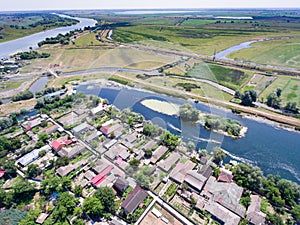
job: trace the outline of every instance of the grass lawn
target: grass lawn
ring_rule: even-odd
[[[78,47],[96,46],[100,46],[105,44],[96,39],[96,35],[100,33],[100,32],[95,33],[93,32],[89,33],[87,32],[83,34],[79,34],[82,35],[77,39],[75,41],[75,46]]]
[[[220,66],[215,64],[207,63],[202,62],[197,64],[189,71],[188,71],[187,75],[192,77],[205,79],[213,81],[221,84],[234,90],[236,90],[248,80],[250,74],[241,70],[232,69],[227,67]]]
[[[300,38],[291,38],[293,39],[272,40],[260,42],[252,44],[252,48],[245,49],[232,53],[228,57],[230,58],[243,60],[250,61],[262,64],[275,65],[281,66],[290,67],[300,68],[300,54],[299,56],[300,48]]]

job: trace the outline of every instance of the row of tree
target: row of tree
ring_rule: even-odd
[[[267,105],[276,109],[281,109],[281,108],[294,113],[298,113],[299,108],[298,110],[297,103],[295,102],[288,102],[283,108],[281,104],[281,99],[282,89],[278,88],[277,89],[269,94],[267,98]]]

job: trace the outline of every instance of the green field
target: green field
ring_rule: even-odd
[[[250,72],[245,72],[241,70],[238,70],[225,67],[209,63],[198,63],[189,71],[188,71],[187,75],[192,77],[210,80],[221,84],[234,90],[236,90],[248,80],[250,76]]]
[[[291,39],[273,40],[260,42],[252,44],[252,48],[245,49],[232,53],[227,57],[231,58],[254,62],[262,64],[275,65],[287,67],[291,67],[300,68],[300,54],[299,56],[300,48],[300,38],[293,38]]]
[[[217,20],[212,20],[196,19],[188,19],[181,23],[181,26],[201,26],[213,23],[217,22],[215,21]]]
[[[300,87],[300,79],[294,78],[296,77],[284,76],[278,76],[278,78],[269,86],[259,95],[259,99],[263,98],[265,102],[267,98],[267,97],[270,93],[274,91],[278,88],[282,88],[281,100],[282,98],[282,103],[283,107],[287,102],[297,102],[298,106],[300,105],[300,97],[299,93]]]
[[[251,40],[254,38],[266,36],[278,36],[283,34],[278,32],[245,30],[214,28],[198,28],[175,26],[172,27],[168,26],[149,26],[140,25],[136,26],[132,26],[118,27],[114,30],[113,37],[115,41],[128,43],[137,42],[142,42],[154,40],[160,42],[168,42],[172,43],[171,48],[172,48],[174,44],[182,46],[186,51],[190,51],[201,54],[208,55],[212,55],[216,51],[220,51],[240,43]]]

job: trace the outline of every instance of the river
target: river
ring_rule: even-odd
[[[68,18],[75,19],[79,21],[79,23],[75,24],[75,25],[57,28],[37,33],[28,36],[13,40],[1,43],[0,44],[0,59],[5,57],[9,57],[10,55],[18,52],[19,51],[28,51],[31,46],[34,49],[38,48],[38,42],[39,42],[47,38],[54,37],[61,33],[61,34],[65,34],[73,30],[78,29],[82,29],[89,26],[91,27],[96,25],[97,21],[96,20],[84,18],[75,17],[71,17],[66,15],[56,14],[62,17]]]
[[[221,143],[221,147],[231,153],[234,159],[245,162],[249,162],[260,167],[266,174],[278,174],[287,179],[292,180],[300,184],[300,166],[299,159],[300,133],[289,131],[266,123],[262,123],[252,119],[244,118],[234,114],[227,110],[218,108],[201,103],[191,103],[200,110],[207,113],[212,113],[232,119],[240,121],[242,125],[248,127],[246,137],[238,139],[233,139],[230,137],[208,131],[202,126],[183,123],[176,116],[170,116],[156,112],[143,106],[140,102],[145,99],[158,99],[178,104],[182,104],[187,101],[167,96],[134,89],[130,89],[124,88],[119,90],[107,88],[97,88],[91,89],[90,85],[80,85],[77,90],[82,91],[88,94],[93,94],[107,99],[118,108],[123,109],[129,107],[134,111],[142,114],[148,120],[150,120],[164,128],[165,128],[187,140],[211,139]],[[217,145],[212,142],[197,141],[197,148],[210,150]],[[182,133],[177,132],[178,129],[182,130]]]

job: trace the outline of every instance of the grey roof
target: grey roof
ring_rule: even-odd
[[[172,170],[170,174],[170,178],[179,183],[182,183],[184,180],[186,174],[196,166],[197,165],[189,160],[187,160],[184,164],[179,162],[173,170]]]
[[[106,152],[105,153],[105,157],[106,155],[109,159],[114,160],[115,160],[115,159],[121,152],[125,150],[126,152],[127,150],[128,149],[124,146],[120,144],[117,144],[113,146]]]
[[[90,128],[91,126],[86,122],[82,123],[81,124],[77,126],[72,129],[74,131],[72,132],[78,133],[82,131]]]
[[[164,154],[168,151],[168,148],[164,146],[159,146],[154,152],[150,160],[152,164],[153,163],[154,164],[161,159]]]
[[[119,154],[119,158],[120,157],[124,160],[126,160],[130,155],[128,151],[126,150],[128,149],[126,149],[122,150]]]
[[[257,225],[261,225],[265,224],[265,220],[266,214],[260,211],[261,198],[257,195],[251,195],[251,202],[249,206],[247,211],[247,215],[246,217],[248,221],[252,224]]]
[[[85,148],[83,145],[77,143],[76,145],[72,147],[68,147],[68,148],[66,147],[62,148],[59,152],[58,150],[58,155],[62,156],[61,157],[65,156],[69,158],[72,158],[82,152]]]
[[[129,182],[125,179],[121,177],[118,177],[113,186],[116,190],[120,192],[124,192],[127,187],[129,186]]]
[[[204,186],[205,182],[207,179],[207,178],[200,174],[195,170],[190,170],[186,175],[184,179],[184,181],[190,185],[194,189],[198,191],[201,191],[203,186]]]
[[[143,150],[145,150],[152,149],[157,143],[157,142],[153,140],[152,140],[148,142],[140,148]]]
[[[225,224],[223,225],[238,225],[240,220],[240,217],[230,211],[221,205],[216,203],[217,202],[209,202],[209,203],[205,205],[205,210],[207,211],[220,221],[221,221]]]
[[[159,168],[166,172],[170,172],[169,171],[174,164],[178,162],[181,157],[182,156],[178,153],[177,152],[173,152],[171,155],[164,160],[162,160],[157,164]]]
[[[214,177],[210,177],[207,182],[204,188],[204,191],[211,193],[213,196],[213,200],[217,202],[226,208],[230,210],[235,213],[241,217],[244,217],[245,212],[245,208],[241,205],[239,203],[241,197],[243,192],[243,188],[234,183],[230,183],[216,182],[216,180]]]
[[[143,201],[148,195],[148,193],[143,189],[139,186],[136,186],[130,193],[125,200],[121,205],[121,207],[125,210],[126,214],[130,214],[134,212],[137,208]]]
[[[198,171],[198,173],[202,174],[204,177],[209,178],[212,174],[213,173],[212,169],[210,165],[203,165]]]

